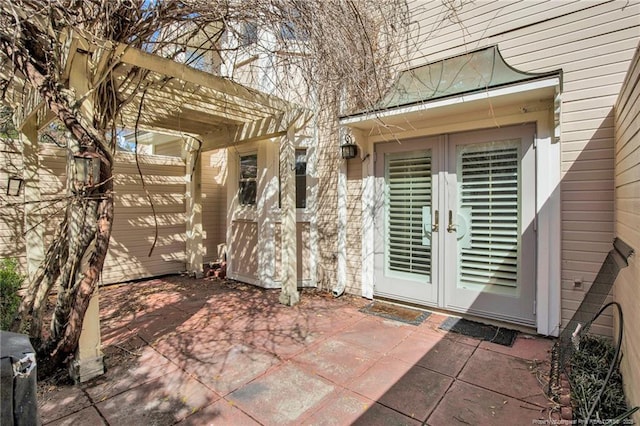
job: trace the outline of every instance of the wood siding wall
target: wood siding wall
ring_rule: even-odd
[[[226,224],[227,216],[226,212],[227,204],[227,190],[226,186],[228,169],[226,164],[227,156],[226,150],[222,149],[202,153],[201,162],[202,171],[201,176],[202,204],[203,243],[205,250],[204,259],[205,263],[211,261],[216,260],[218,255],[218,245],[226,242]]]
[[[563,69],[561,120],[562,181],[561,186],[562,214],[562,321],[564,326],[572,316],[594,279],[611,245],[614,227],[613,199],[614,181],[614,132],[613,107],[640,36],[640,4],[636,1],[480,1],[467,4],[454,15],[442,3],[416,0],[409,2],[410,24],[404,51],[397,65],[399,69],[405,69],[487,46],[497,44],[507,63],[521,71],[540,72]],[[591,329],[596,332],[611,335],[612,317],[607,315]],[[582,286],[574,287],[574,280],[582,280]]]
[[[347,271],[346,292],[356,294],[360,293],[360,284],[362,277],[362,263],[361,259],[362,247],[362,173],[363,161],[358,157],[347,162],[347,218],[346,251],[348,255],[346,259],[347,263]]]
[[[155,226],[151,205],[146,195],[132,154],[118,152],[114,169],[115,205],[115,217],[109,250],[102,276],[102,283],[110,283],[183,271],[185,267],[186,256],[185,235],[185,166],[182,159],[160,156],[138,156],[146,187],[151,196],[155,210],[158,226],[158,238],[151,257],[149,253],[154,240]]]
[[[158,238],[152,255],[148,256],[154,238],[155,228],[151,206],[142,186],[133,154],[117,153],[114,170],[115,200],[115,215],[111,241],[100,284],[106,284],[159,275],[179,272],[185,269],[185,163],[179,158],[139,155],[139,161],[146,185],[154,204],[158,225]],[[40,213],[44,228],[45,247],[50,244],[64,212],[65,200],[58,201],[66,195],[66,151],[51,145],[42,145],[39,156],[41,168],[39,176],[42,203]],[[23,214],[19,208],[14,211],[12,207],[6,207],[3,199],[2,209],[3,219],[0,225],[0,238],[3,242],[1,256],[16,256],[24,259],[24,238],[22,232]]]
[[[24,215],[23,192],[19,196],[7,195],[8,178],[14,175],[22,177],[22,156],[19,142],[2,139],[0,139],[0,251],[0,259],[9,258],[15,258],[24,269],[26,261],[23,232],[24,232]]]
[[[628,268],[623,269],[617,279],[614,288],[614,299],[621,304],[624,315],[624,321],[621,368],[626,395],[630,406],[640,406],[640,341],[640,287],[640,228],[640,44],[628,73],[615,109],[615,127],[616,131],[615,156],[615,234],[635,249],[636,254],[631,257]],[[640,423],[640,414],[638,411],[634,417],[636,424]]]

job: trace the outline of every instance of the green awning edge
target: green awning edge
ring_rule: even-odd
[[[395,82],[383,97],[371,108],[340,116],[340,119],[375,113],[402,107],[406,107],[439,99],[463,95],[555,76],[561,76],[561,69],[543,73],[531,73],[518,70],[506,63],[496,44],[488,47],[472,51],[409,69],[400,72]]]

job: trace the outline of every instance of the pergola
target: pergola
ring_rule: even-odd
[[[200,179],[200,168],[196,167],[199,152],[267,139],[280,140],[282,234],[282,289],[280,300],[283,304],[294,305],[299,299],[297,287],[295,179],[294,167],[285,165],[295,164],[294,137],[306,124],[310,118],[310,113],[296,105],[178,62],[125,45],[108,42],[90,42],[78,33],[69,33],[66,39],[65,86],[74,91],[84,117],[91,119],[93,110],[90,89],[95,83],[88,80],[87,66],[113,70],[115,84],[124,96],[132,97],[132,101],[123,108],[119,124],[123,127],[150,131],[179,133],[185,141],[186,171],[186,241],[187,267],[190,272],[202,272],[203,256],[203,236]],[[38,131],[55,118],[33,88],[17,80],[8,94],[19,107],[17,111],[18,125],[23,141],[25,220],[27,256],[27,268],[30,276],[35,273],[45,253],[42,227],[36,226],[38,220],[35,215],[40,195],[38,175]],[[97,290],[86,313],[76,361],[79,380],[83,381],[102,373]],[[132,82],[124,78],[134,67],[144,70],[144,79]]]

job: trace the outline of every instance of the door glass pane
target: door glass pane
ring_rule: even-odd
[[[516,290],[518,282],[519,252],[519,207],[520,193],[519,140],[495,142],[488,144],[459,146],[457,158],[458,193],[458,210],[456,220],[456,234],[458,241],[458,287],[473,288],[502,293],[512,293]]]
[[[424,216],[430,215],[432,198],[431,151],[421,151],[414,153],[390,154],[385,156],[386,210],[386,263],[385,268],[388,273],[402,276],[418,274],[423,277],[431,277],[431,257],[430,230],[431,218]]]

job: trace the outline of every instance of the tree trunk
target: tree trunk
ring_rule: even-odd
[[[37,349],[40,354],[51,357],[48,361],[54,367],[68,361],[77,348],[84,317],[104,264],[108,249],[113,219],[113,186],[112,177],[113,159],[112,146],[106,141],[104,132],[94,127],[94,117],[83,117],[76,103],[75,93],[58,83],[53,75],[45,75],[47,58],[36,54],[10,40],[0,39],[0,45],[16,67],[39,92],[51,112],[63,123],[82,150],[90,149],[96,153],[100,160],[100,183],[94,188],[76,195],[67,210],[64,223],[77,238],[69,239],[69,235],[61,235],[48,252],[37,281],[30,283],[27,296],[24,300],[20,310],[22,317],[33,322],[31,329],[39,334],[35,338],[41,337],[42,309],[54,282],[59,290],[59,299],[54,311],[51,336]]]

